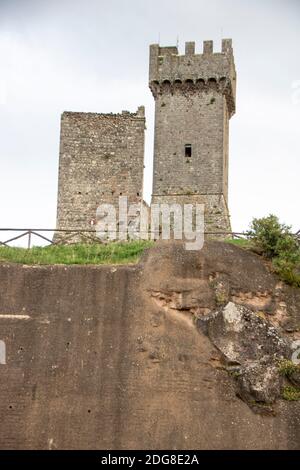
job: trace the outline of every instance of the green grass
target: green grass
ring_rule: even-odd
[[[294,373],[300,371],[300,365],[298,364],[293,363],[291,360],[284,359],[279,362],[279,370],[280,374],[284,375],[288,377],[292,375]]]
[[[90,244],[60,245],[52,245],[44,247],[34,247],[30,249],[11,247],[0,247],[0,262],[8,262],[25,264],[30,265],[69,264],[121,264],[136,263],[146,248],[152,246],[153,242],[149,241],[130,241],[132,242],[102,244],[98,243]]]
[[[283,398],[288,401],[299,401],[300,399],[300,389],[297,388],[293,386],[287,386],[283,388],[282,396]]]
[[[300,288],[300,266],[299,257],[297,262],[290,261],[283,258],[273,258],[273,264],[275,272],[279,275],[282,280],[291,285]]]
[[[250,248],[251,244],[249,240],[248,239],[244,239],[240,238],[242,239],[225,239],[225,241],[231,244],[238,246],[242,248]]]

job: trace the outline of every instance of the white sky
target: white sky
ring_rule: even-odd
[[[183,54],[185,41],[195,40],[197,50],[201,52],[203,40],[214,39],[215,50],[220,50],[221,38],[232,37],[237,71],[237,111],[230,123],[230,156],[229,205],[232,217],[232,226],[235,231],[246,230],[252,218],[274,213],[296,230],[300,229],[299,211],[300,127],[300,0],[205,0],[146,0],[0,0],[0,227],[55,227],[56,209],[60,114],[64,111],[119,112],[124,109],[135,111],[139,105],[145,105],[147,121],[146,144],[145,197],[149,201],[151,195],[154,103],[148,87],[148,48],[150,43],[157,43],[159,38],[161,45],[175,45],[178,36],[180,50]]]

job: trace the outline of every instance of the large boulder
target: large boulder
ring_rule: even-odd
[[[248,364],[241,368],[240,374],[237,377],[237,391],[239,396],[245,401],[251,404],[256,403],[272,404],[280,394],[281,388],[281,377],[278,372],[278,366],[270,364],[261,364],[258,362],[254,362]]]
[[[197,319],[196,323],[198,328],[207,335],[221,353],[229,371],[237,379],[237,392],[240,397],[249,403],[256,402],[269,404],[274,402],[280,394],[281,386],[281,378],[278,366],[279,361],[285,358],[291,358],[291,349],[288,341],[281,335],[280,331],[264,319],[246,307],[230,302],[215,312]]]

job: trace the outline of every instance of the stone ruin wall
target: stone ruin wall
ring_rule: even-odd
[[[144,135],[145,123],[144,108],[140,106],[135,114],[124,111],[120,114],[108,114],[64,112],[61,119],[61,129],[58,194],[57,229],[82,229],[91,230],[96,219],[96,209],[101,204],[112,204],[116,206],[121,195],[128,196],[128,203],[140,203],[143,198]]]

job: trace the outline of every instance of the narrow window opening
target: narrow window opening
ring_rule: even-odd
[[[186,144],[185,147],[185,157],[186,157],[190,158],[192,155],[192,145],[190,144]]]

